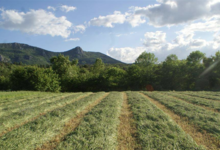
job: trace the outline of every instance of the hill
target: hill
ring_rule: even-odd
[[[78,59],[79,60],[79,64],[92,64],[95,62],[96,58],[100,58],[102,59],[104,63],[109,64],[123,64],[123,63],[106,55],[99,52],[90,52],[82,51],[84,50],[80,47],[76,47],[70,50],[63,52],[54,52],[43,49],[25,44],[17,43],[3,43],[1,44],[0,45],[0,61],[7,62],[15,63],[16,62],[21,62],[24,64],[32,65],[33,64],[45,65],[50,63],[49,61],[51,57],[56,56],[60,54],[62,54],[65,56],[69,56],[70,60],[74,59]]]

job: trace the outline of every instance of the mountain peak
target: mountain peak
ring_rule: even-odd
[[[73,49],[74,50],[78,52],[76,53],[83,53],[84,52],[82,48],[78,46]]]
[[[85,53],[81,47],[78,46],[68,51],[64,52],[65,53],[68,55],[74,55],[81,56]]]
[[[104,63],[114,64],[119,63],[123,63],[110,57],[104,54],[95,52],[87,52],[85,51],[79,46],[76,47],[64,52],[54,52],[33,46],[21,43],[0,43],[0,62],[2,61],[13,62],[11,63],[17,62],[21,62],[25,64],[50,64],[50,58],[57,55],[62,54],[65,56],[69,56],[69,60],[77,59],[79,60],[79,64],[94,64],[97,58],[101,58],[102,59]]]

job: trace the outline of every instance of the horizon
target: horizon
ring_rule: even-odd
[[[204,53],[209,57],[217,52],[220,48],[220,2],[217,0],[195,0],[186,2],[186,0],[161,0],[139,1],[127,1],[122,0],[117,2],[113,0],[99,1],[92,0],[90,1],[58,1],[54,2],[49,0],[45,1],[41,1],[19,0],[15,2],[11,0],[3,0],[0,6],[0,32],[2,36],[0,38],[0,43],[22,43],[54,52],[62,52],[70,50],[77,46],[81,47],[84,51],[91,52],[100,52],[125,63],[133,63],[136,58],[144,51],[154,53],[157,58],[162,62],[169,54],[176,54],[180,60],[185,58],[193,51],[199,50]]]

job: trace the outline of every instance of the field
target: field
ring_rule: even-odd
[[[77,150],[135,150],[206,150],[216,150],[220,149],[220,92],[193,92],[189,91],[183,92],[148,92],[144,91],[106,92],[100,92],[94,93],[90,92],[68,93],[60,93],[30,92],[23,91],[19,92],[0,92],[0,150],[47,150],[51,149],[62,150],[70,149]]]

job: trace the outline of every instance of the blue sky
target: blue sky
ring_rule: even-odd
[[[214,55],[216,51],[220,50],[220,2],[217,0],[129,0],[76,0],[63,1],[41,0],[36,1],[30,0],[1,0],[0,7],[0,43],[9,43],[13,42],[24,43],[46,49],[52,51],[60,52],[68,50],[78,46],[82,47],[86,51],[92,51],[101,52],[121,61],[129,63],[133,62],[141,53],[145,51],[153,53],[162,61],[170,54],[176,54],[181,59],[186,58],[189,53],[196,50],[204,52],[207,56]]]

